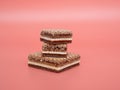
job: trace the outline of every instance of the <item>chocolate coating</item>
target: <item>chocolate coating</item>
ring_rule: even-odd
[[[77,54],[68,53],[67,57],[65,58],[49,57],[43,57],[41,52],[35,52],[37,53],[30,54],[28,57],[29,60],[32,61],[36,62],[49,64],[53,66],[61,66],[67,63],[69,63],[77,60],[80,59],[80,56]]]
[[[67,45],[65,44],[50,44],[44,43],[42,47],[42,50],[45,51],[50,51],[63,52],[67,51]]]
[[[45,29],[41,31],[41,36],[43,36],[53,38],[68,38],[72,37],[72,32],[68,30],[56,29],[58,30],[54,29],[56,30],[50,29]]]

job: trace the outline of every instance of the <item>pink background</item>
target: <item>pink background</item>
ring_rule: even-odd
[[[38,0],[0,0],[0,90],[120,90],[120,1],[118,0],[70,0]],[[64,72],[59,73],[55,73],[34,68],[28,67],[27,62],[27,56],[31,53],[41,50],[42,42],[39,41],[40,31],[44,28],[59,28],[71,30],[73,33],[73,43],[68,45],[68,51],[77,53],[81,55],[81,62],[80,66],[77,66],[71,69]]]

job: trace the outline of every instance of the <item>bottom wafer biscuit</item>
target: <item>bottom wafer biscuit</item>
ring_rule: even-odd
[[[37,66],[52,70],[58,72],[64,70],[66,68],[73,66],[77,64],[79,64],[80,60],[79,61],[80,57],[81,56],[74,54],[68,53],[67,57],[66,58],[62,58],[50,57],[43,57],[41,53],[42,52],[39,52],[31,54],[28,56],[29,61],[28,59],[28,64],[31,65]]]

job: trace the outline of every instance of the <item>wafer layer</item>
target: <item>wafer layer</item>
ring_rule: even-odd
[[[41,36],[45,37],[54,38],[71,38],[72,36],[72,32],[67,30],[57,29],[58,30],[54,29],[56,30],[52,29],[45,29],[41,31]]]
[[[63,44],[64,43],[65,44],[73,42],[72,41],[72,32],[67,30],[43,30],[41,33],[41,35],[40,40],[47,43],[54,44]]]
[[[62,58],[50,57],[43,57],[41,53],[42,52],[38,52],[36,53],[30,54],[28,57],[29,61],[37,62],[42,64],[46,64],[54,67],[59,67],[64,65],[67,64],[71,63],[80,59],[80,56],[76,54],[68,53],[67,57],[66,58]]]
[[[42,47],[42,51],[47,51],[60,52],[66,52],[67,50],[67,44],[52,44],[44,43]]]

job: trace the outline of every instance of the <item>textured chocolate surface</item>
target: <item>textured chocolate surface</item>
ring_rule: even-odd
[[[72,32],[67,30],[58,29],[52,30],[54,29],[45,29],[41,31],[41,36],[43,36],[53,38],[68,38],[72,37]]]
[[[80,56],[77,54],[68,53],[67,57],[66,58],[62,58],[50,57],[43,57],[41,53],[42,52],[35,52],[37,53],[30,54],[28,57],[29,60],[35,62],[46,64],[57,67],[62,66],[69,63],[73,62],[80,59]]]
[[[45,51],[50,51],[63,52],[67,51],[67,45],[65,44],[50,44],[44,43],[42,47],[42,50]]]

